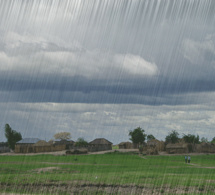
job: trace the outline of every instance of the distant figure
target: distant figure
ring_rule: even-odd
[[[185,163],[187,163],[187,156],[185,156]]]
[[[188,155],[188,163],[190,163],[191,159],[190,155],[189,157]]]

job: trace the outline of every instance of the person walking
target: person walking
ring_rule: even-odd
[[[187,156],[185,156],[185,163],[187,163]]]
[[[191,159],[190,155],[189,157],[188,155],[188,163],[190,163]]]

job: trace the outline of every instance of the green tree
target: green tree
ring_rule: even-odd
[[[89,145],[87,144],[89,143],[85,140],[83,139],[85,138],[80,137],[81,138],[78,138],[75,144],[75,146],[81,147]]]
[[[137,144],[143,144],[146,138],[146,134],[143,132],[145,132],[142,128],[138,127],[132,131],[129,131],[129,136],[131,136],[130,140],[134,143]]]
[[[167,143],[178,143],[179,141],[179,133],[175,130],[172,131],[166,136],[165,141]]]
[[[186,135],[184,133],[182,138],[184,139],[185,143],[192,143],[195,144],[193,143],[198,144],[200,143],[199,136],[199,135],[196,136],[191,134]]]
[[[201,143],[208,143],[208,139],[204,137],[201,138]]]
[[[22,138],[21,133],[18,132],[14,130],[13,131],[9,124],[6,124],[5,127],[5,136],[7,139],[8,144],[11,149],[14,150],[15,148],[15,146],[16,142],[20,141]]]
[[[215,136],[211,141],[211,143],[215,143]]]
[[[147,141],[149,141],[155,139],[155,138],[152,134],[148,134],[150,135],[147,135]]]

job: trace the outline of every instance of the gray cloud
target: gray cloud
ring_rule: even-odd
[[[214,135],[215,111],[209,103],[201,106],[197,105],[183,106],[154,106],[126,104],[87,104],[37,103],[0,103],[0,116],[3,122],[10,121],[10,125],[17,130],[21,132],[24,137],[29,137],[33,136],[48,140],[51,139],[56,132],[63,131],[69,131],[72,135],[72,139],[76,140],[79,137],[83,136],[89,141],[90,141],[97,137],[105,137],[114,143],[129,140],[128,131],[140,126],[145,129],[147,134],[153,134],[160,139],[164,139],[168,132],[174,129],[178,131],[180,135],[189,133],[198,134],[202,137],[205,136],[210,140]],[[1,139],[2,141],[5,133],[1,130]],[[1,125],[1,129],[3,129],[3,125]]]

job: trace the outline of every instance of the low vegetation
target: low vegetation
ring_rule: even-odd
[[[172,156],[140,156],[134,153],[124,153],[114,152],[100,155],[71,155],[67,156],[37,155],[31,156],[26,155],[6,156],[0,156],[0,189],[2,193],[9,192],[36,194],[70,194],[74,193],[87,194],[91,193],[104,194],[139,194],[143,193],[156,194],[215,194],[215,168],[214,163],[215,159],[215,155],[201,155],[191,156],[191,163],[187,165],[184,161],[184,156],[180,155]]]

